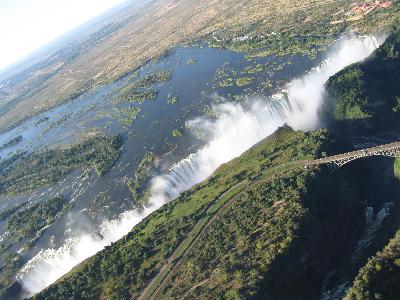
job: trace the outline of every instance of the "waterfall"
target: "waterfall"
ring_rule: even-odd
[[[226,103],[213,107],[218,117],[212,120],[205,118],[200,118],[189,122],[191,126],[205,133],[208,142],[197,152],[173,165],[167,173],[156,177],[152,181],[149,205],[142,213],[135,210],[126,212],[116,220],[107,221],[102,224],[99,236],[92,234],[79,235],[65,242],[64,246],[58,249],[51,249],[43,250],[24,266],[21,272],[19,279],[28,297],[47,287],[82,261],[98,252],[111,243],[116,241],[126,234],[145,217],[186,190],[210,176],[220,165],[229,161],[238,156],[255,144],[271,134],[279,127],[286,123],[297,130],[313,130],[321,126],[318,114],[324,99],[324,85],[328,78],[347,66],[364,59],[370,55],[384,40],[372,36],[364,37],[352,37],[341,38],[334,46],[327,59],[318,67],[288,84],[284,90],[267,99],[251,99],[244,105]]]
[[[272,96],[271,98],[248,103],[249,109],[245,109],[244,105],[234,104],[222,104],[213,108],[219,117],[213,122],[203,118],[189,122],[191,128],[195,127],[197,131],[211,133],[208,143],[196,153],[181,161],[172,167],[169,173],[154,179],[152,187],[152,200],[164,202],[171,200],[187,189],[205,179],[222,164],[227,162],[236,157],[264,138],[270,135],[279,127],[286,123],[296,130],[314,130],[321,126],[319,118],[319,112],[325,96],[325,90],[324,85],[329,78],[347,66],[367,58],[384,40],[371,36],[358,38],[344,38],[338,42],[333,53],[319,66],[312,70],[304,76],[289,83],[285,90]]]
[[[374,211],[372,207],[367,207],[365,210],[365,230],[362,238],[358,242],[354,252],[352,256],[352,262],[356,262],[363,250],[364,250],[370,246],[372,241],[375,236],[376,232],[382,227],[382,223],[386,217],[390,214],[390,210],[394,203],[391,202],[387,203],[380,209],[376,215],[374,215]]]
[[[358,261],[364,250],[368,248],[375,237],[377,232],[382,226],[384,220],[390,213],[390,209],[394,204],[393,202],[389,202],[384,204],[382,208],[375,215],[373,207],[367,207],[365,210],[365,229],[362,238],[358,241],[350,258],[349,265],[356,265]],[[348,278],[344,278],[343,281],[334,288],[326,291],[324,287],[321,299],[324,300],[335,300],[342,299],[350,286],[351,282]],[[327,276],[326,281],[336,272],[332,272]]]

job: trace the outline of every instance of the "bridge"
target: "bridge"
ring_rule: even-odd
[[[305,163],[305,169],[316,165],[327,165],[335,169],[339,168],[348,163],[355,160],[366,157],[377,156],[396,157],[400,156],[400,142],[396,142],[394,143],[386,144],[369,148],[354,151],[322,158],[312,161]]]

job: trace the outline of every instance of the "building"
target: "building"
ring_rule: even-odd
[[[352,12],[355,14],[361,14],[365,15],[377,9],[382,8],[386,8],[390,7],[392,3],[390,1],[386,1],[376,0],[376,1],[368,3],[364,3],[360,4],[357,5],[352,8]]]

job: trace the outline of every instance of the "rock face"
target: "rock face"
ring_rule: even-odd
[[[331,98],[330,104],[326,109],[330,119],[342,133],[353,134],[360,133],[376,133],[385,130],[394,130],[399,128],[400,122],[400,87],[398,83],[400,76],[400,24],[397,24],[386,41],[370,58],[361,63],[355,64],[343,70],[331,78],[326,85]]]

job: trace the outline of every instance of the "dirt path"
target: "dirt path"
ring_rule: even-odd
[[[243,181],[233,186],[217,198],[211,206],[207,210],[207,214],[212,212],[213,208],[219,203],[217,202],[230,194],[230,193],[234,193],[232,197],[217,210],[212,216],[208,216],[199,220],[194,226],[192,230],[188,235],[189,237],[182,241],[182,242],[170,257],[165,264],[160,270],[157,276],[151,280],[138,299],[140,300],[149,299],[161,299],[160,294],[167,281],[177,268],[183,263],[188,252],[197,244],[213,221],[221,215],[224,211],[237,197],[241,190],[239,188],[245,185],[248,181]],[[236,193],[233,192],[238,189],[240,190]],[[205,218],[206,219],[205,224],[202,224]],[[191,234],[195,232],[195,236]]]

